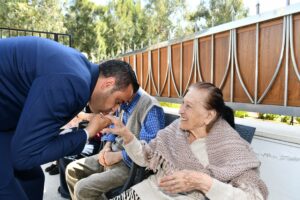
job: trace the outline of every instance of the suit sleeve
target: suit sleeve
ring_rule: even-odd
[[[14,135],[11,146],[12,158],[15,169],[22,170],[28,169],[57,159],[67,155],[74,155],[81,152],[86,142],[86,135],[84,130],[75,131],[64,135],[59,135],[59,129],[82,109],[86,104],[89,98],[90,89],[87,83],[81,79],[73,75],[64,75],[56,75],[40,77],[35,80],[32,85],[29,92]]]

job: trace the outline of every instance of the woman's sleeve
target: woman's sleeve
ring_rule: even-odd
[[[124,146],[125,149],[130,158],[137,164],[140,166],[145,167],[147,166],[147,162],[145,157],[145,153],[143,151],[143,146],[141,142],[135,137],[134,138],[132,141],[125,145]]]
[[[251,186],[252,185],[241,184],[239,188],[235,187],[234,187],[230,184],[224,183],[215,179],[213,179],[213,183],[210,189],[206,194],[206,195],[209,199],[220,200],[262,200],[264,199],[261,193],[260,192],[259,188]]]

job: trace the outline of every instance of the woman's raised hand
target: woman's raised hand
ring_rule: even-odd
[[[121,122],[119,118],[109,115],[104,116],[107,117],[114,125],[114,127],[103,128],[102,133],[112,133],[116,135],[121,136],[123,139],[125,144],[129,143],[133,138],[134,136],[128,128]]]

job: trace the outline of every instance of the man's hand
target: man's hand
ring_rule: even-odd
[[[102,166],[107,167],[107,164],[104,157],[105,152],[109,152],[111,150],[107,149],[102,149],[99,153],[98,160],[99,162]]]
[[[86,128],[87,131],[89,135],[89,138],[91,138],[93,137],[99,132],[103,129],[111,124],[111,120],[109,118],[102,116],[104,115],[98,114],[94,114],[94,116],[92,116],[89,123]]]
[[[77,118],[79,118],[81,120],[85,120],[90,121],[91,119],[95,114],[91,113],[87,113],[80,111],[82,112],[78,113]]]
[[[105,153],[104,151],[104,158],[106,165],[106,166],[110,166],[120,162],[122,159],[122,153],[121,151],[115,152],[110,151],[106,151]]]
[[[104,146],[100,152],[99,152],[98,156],[98,160],[99,164],[105,167],[107,166],[107,165],[104,158],[104,153],[107,152],[111,151],[111,142],[106,142]]]

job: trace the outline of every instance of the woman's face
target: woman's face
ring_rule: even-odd
[[[205,130],[207,125],[209,124],[212,119],[211,112],[213,111],[210,111],[205,108],[206,98],[208,94],[204,89],[199,90],[191,87],[185,96],[182,104],[179,110],[180,118],[180,128],[184,130],[195,131],[193,130],[198,130],[199,128]]]

